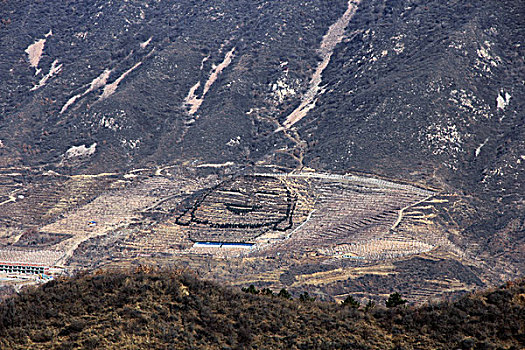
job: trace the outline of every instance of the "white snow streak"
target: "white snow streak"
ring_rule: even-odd
[[[34,43],[28,46],[28,47],[25,51],[28,55],[28,57],[31,67],[37,68],[42,55],[46,39],[40,39]]]
[[[36,69],[36,71],[35,75],[36,75],[42,70],[38,69],[38,65],[42,55],[46,40],[46,38],[52,35],[52,30],[51,30],[46,34],[44,35],[45,37],[34,42],[33,44],[29,45],[25,51],[28,55],[28,59],[31,66],[32,67]]]
[[[93,143],[91,146],[87,147],[84,145],[78,146],[74,146],[70,148],[66,151],[65,156],[68,159],[93,155],[95,152],[97,143]]]
[[[497,109],[499,109],[504,110],[510,102],[511,95],[507,92],[504,93],[504,97],[502,96],[503,92],[503,90],[498,96],[496,100],[497,105]]]
[[[61,114],[66,111],[69,106],[73,104],[76,100],[82,96],[78,94],[69,99],[66,103],[62,108],[60,112],[60,114]]]
[[[152,39],[152,37],[149,38],[149,39],[144,42],[140,43],[140,47],[143,49],[148,46]]]
[[[482,144],[478,147],[476,148],[475,152],[475,156],[478,157],[481,151],[481,148],[488,142],[489,138],[486,138]]]
[[[69,99],[66,103],[62,108],[60,112],[60,114],[61,114],[67,110],[76,100],[97,89],[101,87],[106,85],[108,79],[111,72],[111,70],[107,69],[105,69],[100,75],[91,82],[89,87],[84,93],[80,94],[78,94]]]

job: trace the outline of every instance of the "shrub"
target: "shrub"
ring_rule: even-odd
[[[263,295],[273,296],[274,294],[272,290],[268,288],[264,288],[259,292]]]
[[[367,304],[365,306],[365,312],[367,312],[375,308],[376,304],[374,301],[370,300],[369,300]]]
[[[302,302],[311,302],[316,300],[316,297],[311,297],[308,292],[305,292],[299,295],[299,300]]]
[[[260,291],[256,289],[254,285],[252,284],[247,288],[243,287],[241,290],[246,293],[255,294],[259,294],[260,292]]]
[[[399,293],[395,292],[396,293],[391,294],[387,300],[386,302],[386,306],[390,308],[393,307],[395,307],[407,303],[407,300],[403,299]]]
[[[292,295],[284,288],[283,288],[279,291],[278,296],[283,298],[286,299],[292,299]]]
[[[352,308],[359,308],[360,304],[360,302],[356,300],[353,296],[349,295],[342,303],[342,305],[351,307]]]

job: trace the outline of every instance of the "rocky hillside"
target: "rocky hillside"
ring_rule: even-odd
[[[150,2],[93,1],[89,6],[82,2],[63,2],[3,1],[1,36],[3,50],[0,60],[2,122],[0,132],[2,165],[33,165],[80,166],[87,171],[134,167],[151,162],[156,164],[177,159],[233,160],[238,161],[257,160],[275,149],[274,143],[285,138],[280,135],[271,136],[275,125],[248,113],[252,109],[264,108],[275,112],[281,103],[292,104],[303,91],[318,58],[316,48],[329,25],[343,13],[347,5],[344,1],[326,2],[305,2],[298,10],[296,1],[273,2],[231,1],[198,2],[186,1]],[[286,92],[278,81],[286,76]]]
[[[430,304],[418,308],[400,306],[388,309],[381,306],[355,308],[351,306],[311,300],[307,297],[289,299],[274,295],[256,295],[218,286],[178,271],[150,272],[140,269],[131,272],[104,272],[51,282],[37,289],[25,292],[0,304],[0,347],[6,349],[37,349],[102,348],[109,349],[128,348],[266,349],[518,349],[524,343],[525,297],[525,284],[523,280],[484,292],[466,296],[456,301]]]
[[[525,4],[518,0],[440,1],[436,0],[232,1],[227,0],[201,1],[58,1],[2,0],[0,4],[0,168],[23,167],[66,174],[114,172],[176,164],[236,165],[240,170],[257,166],[275,166],[287,170],[310,168],[320,172],[372,174],[431,187],[448,196],[447,203],[433,217],[438,230],[464,254],[478,259],[488,285],[525,271],[525,168],[525,97],[524,72]],[[381,285],[397,285],[390,276],[384,276]],[[483,273],[467,269],[477,280]]]

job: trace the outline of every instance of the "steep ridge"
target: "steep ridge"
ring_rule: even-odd
[[[361,3],[346,30],[349,41],[337,47],[323,75],[326,92],[321,95],[308,117],[294,125],[309,145],[304,157],[304,164],[313,168],[331,168],[335,171],[351,168],[365,168],[375,173],[387,176],[402,176],[406,179],[420,179],[464,196],[460,207],[451,208],[447,220],[457,222],[465,229],[454,240],[477,256],[489,256],[488,247],[506,241],[516,253],[523,250],[524,195],[525,169],[523,161],[525,128],[523,113],[525,93],[519,72],[524,70],[522,42],[524,6],[521,2],[444,3],[435,1],[392,2],[369,1]],[[507,225],[514,220],[520,221],[520,228],[512,232]],[[517,261],[508,253],[502,253],[510,261]],[[495,242],[493,232],[502,232]]]

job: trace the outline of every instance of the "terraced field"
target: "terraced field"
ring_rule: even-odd
[[[357,259],[371,261],[389,259],[416,254],[432,250],[434,245],[406,235],[395,234],[394,230],[401,223],[408,208],[419,204],[432,197],[434,192],[423,188],[370,178],[310,173],[293,174],[266,174],[244,175],[224,180],[208,188],[199,189],[185,198],[180,196],[163,198],[143,213],[158,223],[147,231],[133,234],[126,240],[125,247],[132,248],[136,255],[166,252],[173,254],[201,254],[221,256],[272,257],[283,255],[313,253],[328,257]]]
[[[192,207],[187,210],[177,218],[176,223],[180,225],[190,227],[190,239],[194,241],[225,242],[246,242],[254,239],[269,230],[284,231],[290,228],[292,216],[294,201],[288,188],[278,179],[271,177],[243,176],[223,183],[205,193],[193,203]]]
[[[275,245],[262,250],[267,252],[286,251],[321,251],[325,253],[340,250],[343,245],[349,252],[362,250],[370,253],[355,256],[362,259],[373,259],[374,251],[372,247],[377,246],[379,252],[384,252],[386,246],[380,247],[382,237],[389,233],[398,223],[402,218],[403,211],[407,208],[431,197],[434,192],[412,186],[402,185],[386,181],[348,176],[337,177],[315,174],[299,174],[295,175],[282,175],[307,181],[312,185],[315,204],[306,221],[291,232],[289,238]],[[360,249],[363,244],[370,249]],[[410,245],[398,245],[398,248],[406,247]],[[402,241],[402,237],[397,238]]]
[[[125,174],[105,174],[85,176],[42,175],[3,175],[2,181],[9,184],[0,216],[2,249],[15,249],[20,252],[57,252],[61,257],[56,263],[70,271],[105,266],[121,267],[136,264],[182,265],[206,274],[211,278],[241,285],[247,281],[263,285],[313,288],[327,297],[344,294],[341,289],[346,280],[368,276],[395,276],[398,272],[391,263],[421,256],[464,259],[463,251],[448,240],[434,220],[445,197],[435,190],[367,176],[322,174],[313,172],[289,173],[225,173],[221,170],[198,174],[199,168],[175,166],[167,170],[143,169]],[[472,288],[472,285],[458,282],[451,287],[443,280],[425,288]],[[14,191],[21,196],[8,195]]]
[[[221,181],[207,188],[198,188],[198,183],[185,180],[181,177],[149,176],[133,181],[131,176],[54,177],[48,181],[18,189],[25,195],[3,205],[3,220],[7,224],[14,221],[26,230],[12,243],[22,245],[26,242],[39,245],[47,244],[68,252],[67,257],[71,257],[78,246],[84,241],[136,223],[142,223],[142,216],[150,217],[154,224],[151,230],[142,230],[128,239],[126,245],[144,253],[162,252],[223,254],[226,249],[231,254],[273,256],[280,254],[315,252],[323,255],[357,259],[374,260],[389,257],[409,255],[431,250],[433,246],[404,236],[392,236],[391,232],[401,221],[409,208],[432,197],[434,192],[418,187],[370,178],[311,173],[243,175]]]

